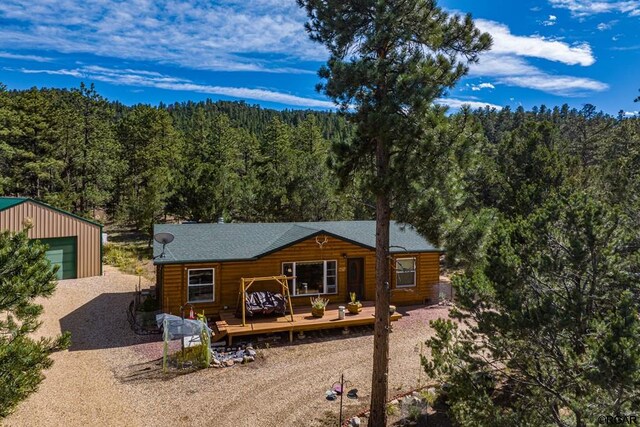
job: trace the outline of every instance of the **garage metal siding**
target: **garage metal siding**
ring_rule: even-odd
[[[8,230],[14,232],[20,231],[24,228],[23,223],[26,218],[31,218],[33,225],[28,234],[30,239],[41,239],[65,237],[77,237],[77,276],[81,278],[101,275],[101,227],[39,204],[29,201],[20,204],[0,212],[0,230]]]

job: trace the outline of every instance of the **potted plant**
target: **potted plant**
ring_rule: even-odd
[[[361,302],[357,300],[355,292],[351,292],[350,295],[350,301],[347,305],[347,307],[348,311],[352,314],[358,314],[362,309],[362,304]]]
[[[324,316],[325,311],[326,307],[330,300],[319,297],[313,297],[309,300],[311,300],[312,312],[312,316],[320,318]]]

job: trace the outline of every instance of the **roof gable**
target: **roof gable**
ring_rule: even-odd
[[[28,200],[27,198],[15,197],[0,197],[0,211],[16,206]]]
[[[49,209],[64,215],[70,216],[74,218],[102,228],[102,224],[88,219],[75,214],[55,207],[34,199],[21,197],[0,197],[0,211],[2,211],[19,205],[26,202],[31,202]]]
[[[318,235],[325,234],[347,242],[373,250],[375,249],[375,221],[330,221],[332,222],[269,223],[192,224],[173,224],[155,225],[153,233],[166,232],[172,233],[175,237],[174,241],[165,247],[165,257],[154,260],[155,264],[236,261],[257,259]],[[414,252],[442,252],[417,233],[414,228],[408,225],[401,225],[392,221],[390,231],[391,253]],[[158,257],[162,252],[162,245],[154,241],[154,256]]]

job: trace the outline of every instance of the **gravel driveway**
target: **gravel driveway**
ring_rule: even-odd
[[[62,281],[51,299],[42,301],[45,307],[40,335],[51,336],[66,330],[71,331],[73,344],[70,349],[53,355],[55,362],[37,392],[19,406],[16,412],[4,421],[6,426],[159,426],[164,425],[259,426],[336,425],[339,401],[327,401],[323,393],[344,374],[348,385],[359,390],[359,400],[344,399],[346,414],[353,414],[366,407],[369,401],[373,343],[372,328],[361,328],[344,337],[335,333],[315,334],[290,344],[261,348],[257,362],[225,369],[208,369],[182,375],[163,375],[157,362],[163,353],[159,336],[146,337],[136,336],[129,327],[125,313],[139,279],[107,266],[103,277]],[[420,345],[432,332],[428,326],[428,320],[448,315],[446,308],[400,308],[405,317],[394,323],[394,331],[391,336],[390,395],[396,395],[410,390],[426,379],[419,362]]]

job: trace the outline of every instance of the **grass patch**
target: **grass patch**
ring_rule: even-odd
[[[114,266],[123,272],[128,274],[148,276],[143,264],[152,259],[152,249],[144,245],[124,245],[109,243],[104,246],[103,263]]]
[[[388,416],[393,416],[397,415],[399,411],[397,406],[391,403],[388,403],[386,407],[386,412]]]
[[[184,351],[180,350],[169,356],[169,361],[177,366],[182,366],[185,364],[189,364],[195,368],[202,368],[206,367],[205,357],[203,353],[205,350],[202,345],[196,345],[196,346],[185,348]]]

